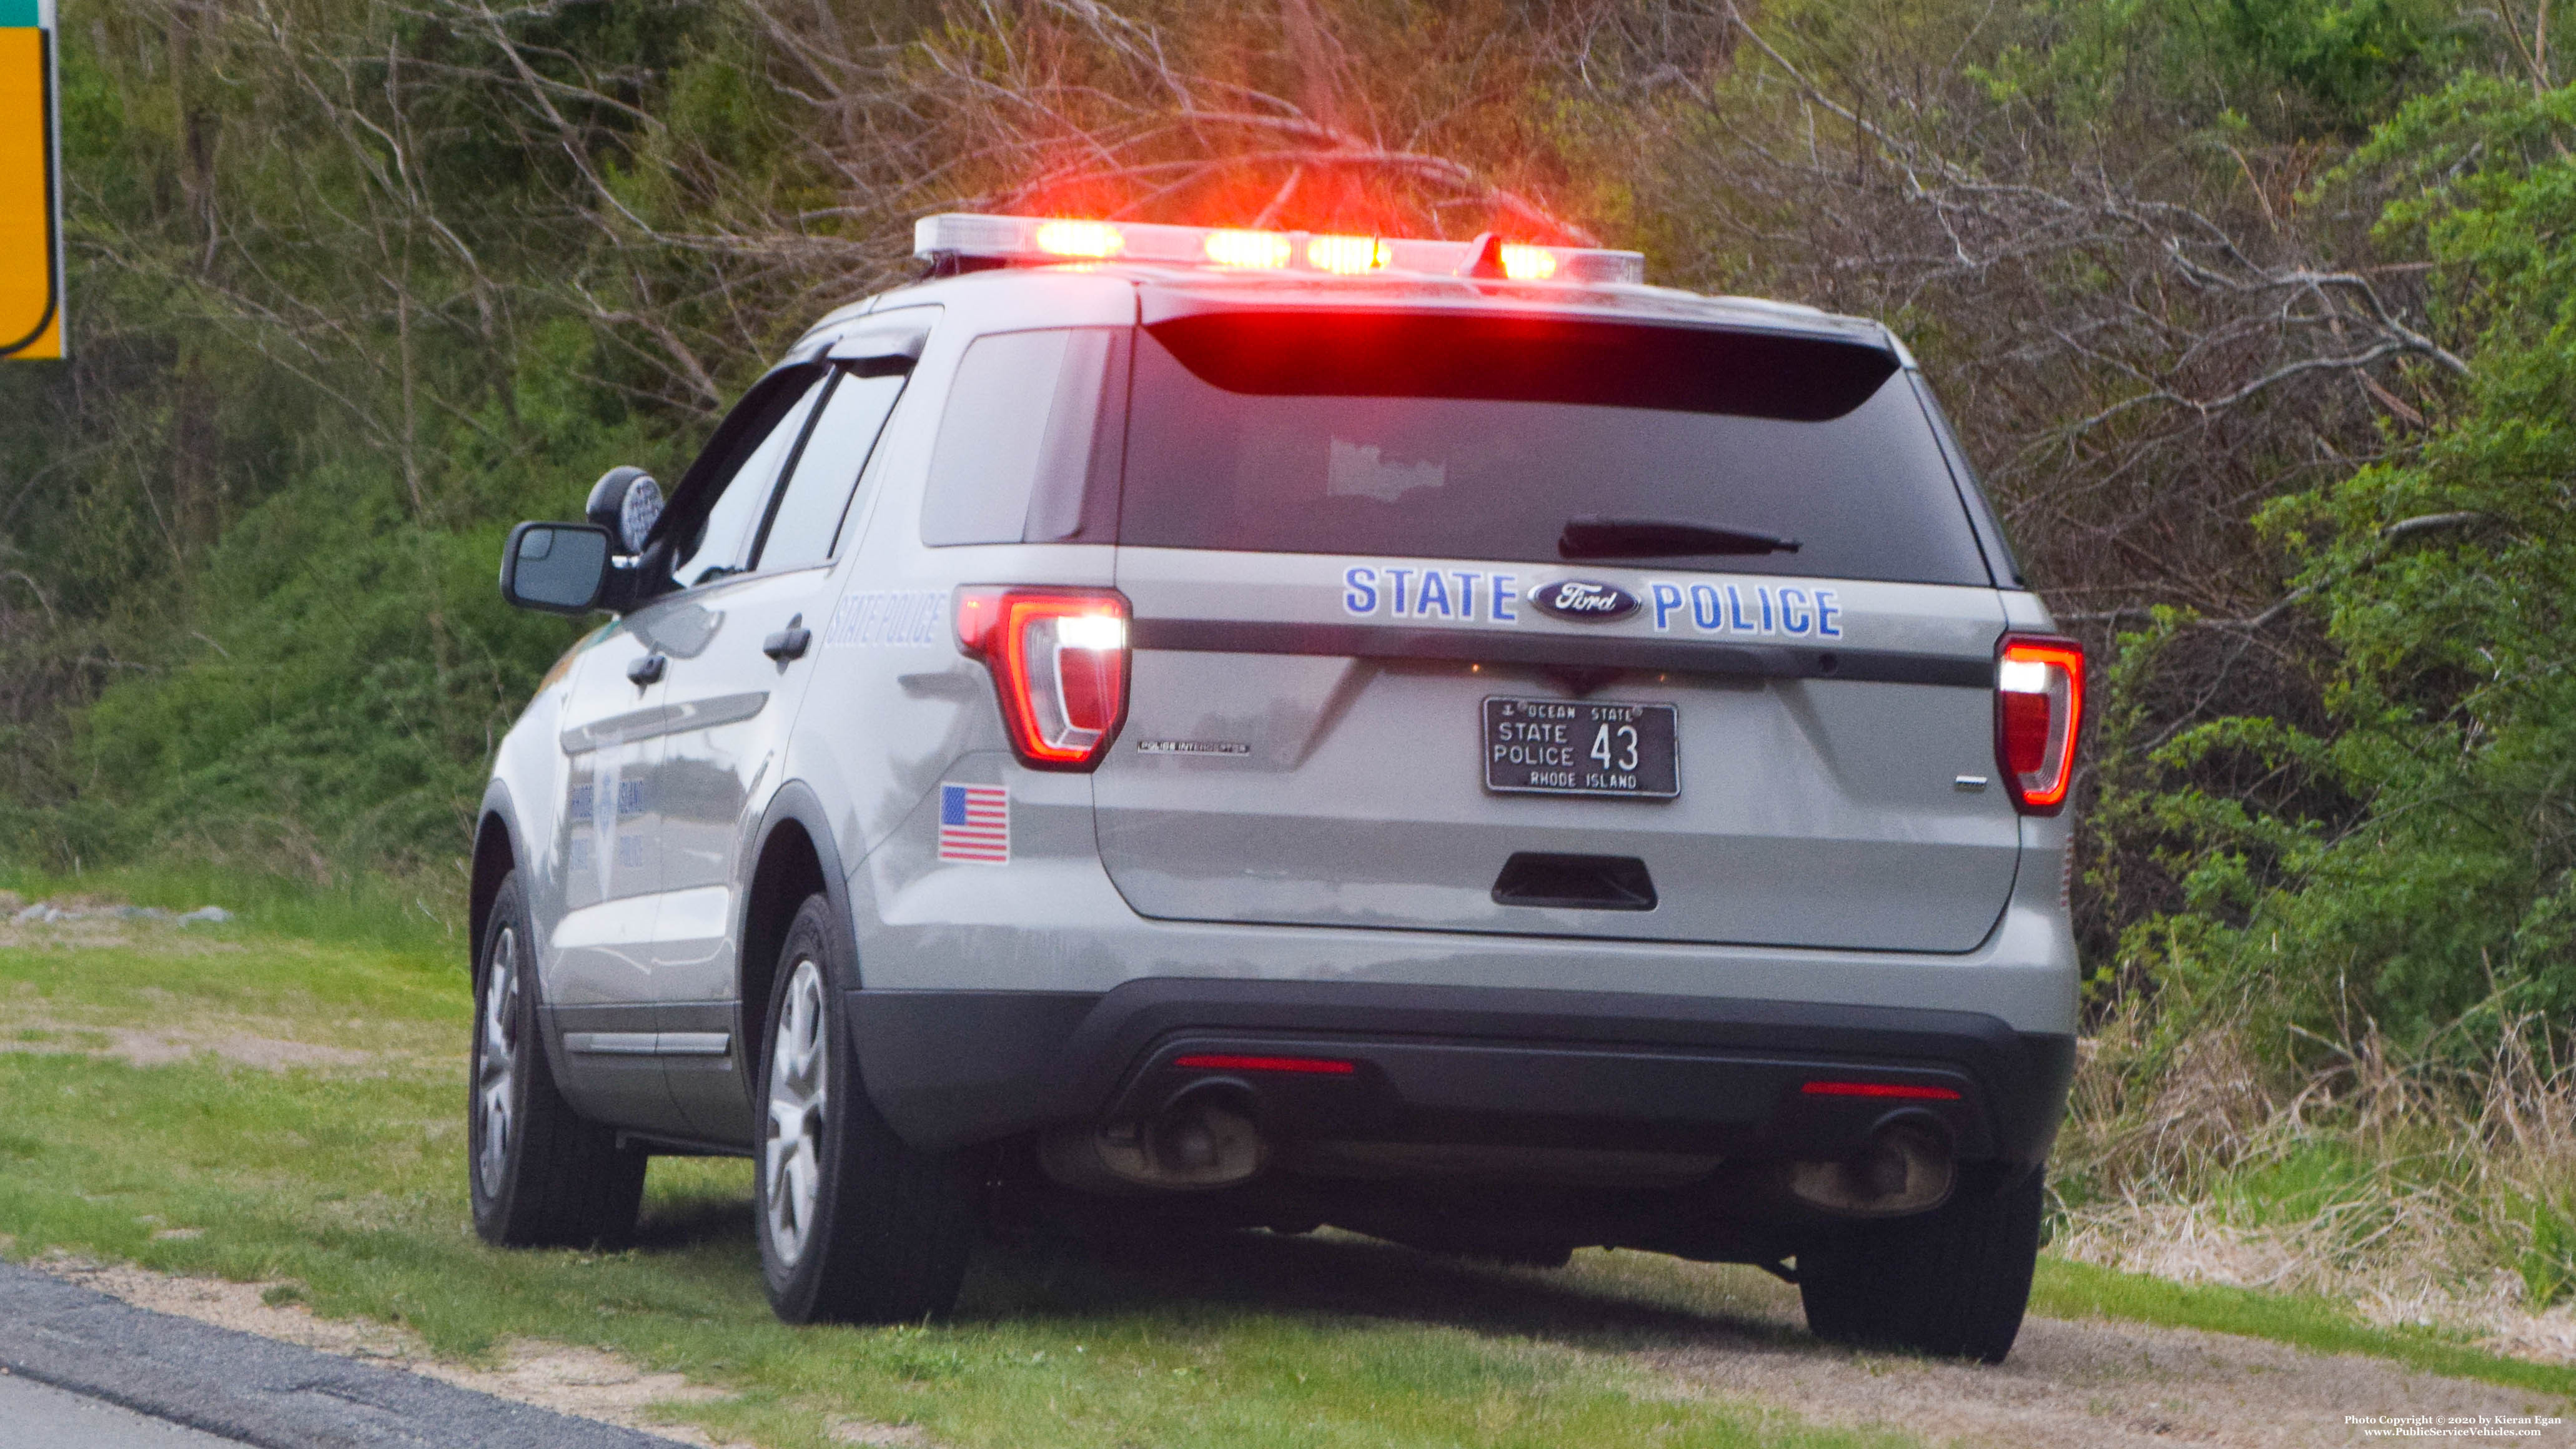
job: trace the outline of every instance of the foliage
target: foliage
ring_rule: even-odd
[[[2388,173],[2412,183],[2386,211],[2383,237],[2420,240],[2432,262],[2438,321],[2478,360],[2414,450],[2262,509],[2256,524],[2296,564],[2295,584],[2322,627],[2322,719],[2310,728],[2241,714],[2190,727],[2149,753],[2155,785],[2112,802],[2120,820],[2163,831],[2183,858],[2184,913],[2133,927],[2128,952],[2165,954],[2160,976],[2229,1010],[2249,1010],[2339,1041],[2370,1021],[2407,1043],[2429,1043],[2458,1024],[2453,1044],[2473,1049],[2506,1018],[2565,1022],[2576,998],[2576,626],[2576,518],[2567,480],[2576,474],[2576,259],[2563,240],[2576,220],[2576,166],[2557,145],[2576,109],[2576,95],[2473,78],[2409,104],[2348,165],[2336,185]],[[2128,641],[2141,654],[2169,645],[2169,634]]]

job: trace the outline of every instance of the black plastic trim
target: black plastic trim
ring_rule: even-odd
[[[1866,650],[1653,639],[1588,634],[1286,623],[1266,621],[1138,618],[1129,627],[1133,647],[1146,650],[1295,655],[1383,659],[1421,659],[1645,670],[1757,678],[1824,678],[1987,690],[1994,686],[1991,659],[1961,659]]]
[[[1799,1071],[1955,1072],[1975,1084],[1982,1150],[2017,1164],[2042,1161],[2058,1126],[2075,1057],[2072,1036],[2021,1034],[1996,1017],[1976,1012],[1620,993],[1342,982],[1145,978],[1095,997],[1081,994],[861,990],[849,995],[849,1014],[871,1097],[899,1133],[916,1146],[935,1150],[995,1139],[1053,1123],[1095,1120],[1114,1106],[1170,1040],[1296,1038],[1306,1050],[1364,1057],[1371,1046],[1454,1049],[1533,1048],[1558,1064],[1593,1062],[1600,1070],[1568,1073],[1585,1098],[1561,1102],[1562,1115],[1600,1120],[1669,1118],[1668,1073],[1620,1070],[1620,1058],[1691,1056],[1727,1069],[1786,1065]]]
[[[652,1003],[555,1005],[539,1000],[540,1031],[555,1067],[555,1079],[565,1096],[587,1118],[633,1131],[687,1134],[693,1130],[670,1088],[663,1058],[650,1054],[574,1054],[563,1049],[566,1034],[581,1032],[656,1033],[660,1024],[660,1007]]]

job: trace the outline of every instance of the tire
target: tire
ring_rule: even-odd
[[[1999,1364],[2009,1353],[2026,1310],[2040,1238],[2043,1171],[1964,1168],[1958,1188],[1941,1208],[1914,1217],[1846,1225],[1797,1254],[1797,1277],[1810,1330],[1818,1337],[1845,1344],[1890,1347]]]
[[[954,1306],[975,1234],[975,1195],[961,1158],[917,1153],[900,1140],[866,1097],[843,1004],[856,974],[838,960],[826,900],[818,894],[802,904],[781,947],[756,1079],[762,1119],[756,1180],[756,1220],[765,1286],[775,1314],[785,1322],[901,1323],[942,1317]]]
[[[467,1164],[475,1229],[487,1242],[506,1247],[623,1247],[632,1240],[640,1205],[648,1154],[617,1146],[615,1129],[579,1117],[557,1089],[540,1035],[533,933],[516,874],[506,877],[494,899],[475,963],[475,1023],[469,1092]]]

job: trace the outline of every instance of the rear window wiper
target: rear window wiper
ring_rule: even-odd
[[[1560,556],[1569,559],[1653,558],[1707,555],[1756,555],[1799,552],[1799,541],[1766,533],[1664,520],[1588,517],[1573,518],[1565,524],[1557,545]]]

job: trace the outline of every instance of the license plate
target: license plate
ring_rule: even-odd
[[[1490,791],[1668,799],[1679,795],[1676,738],[1677,709],[1671,705],[1489,697],[1483,701],[1483,734],[1486,786]]]

